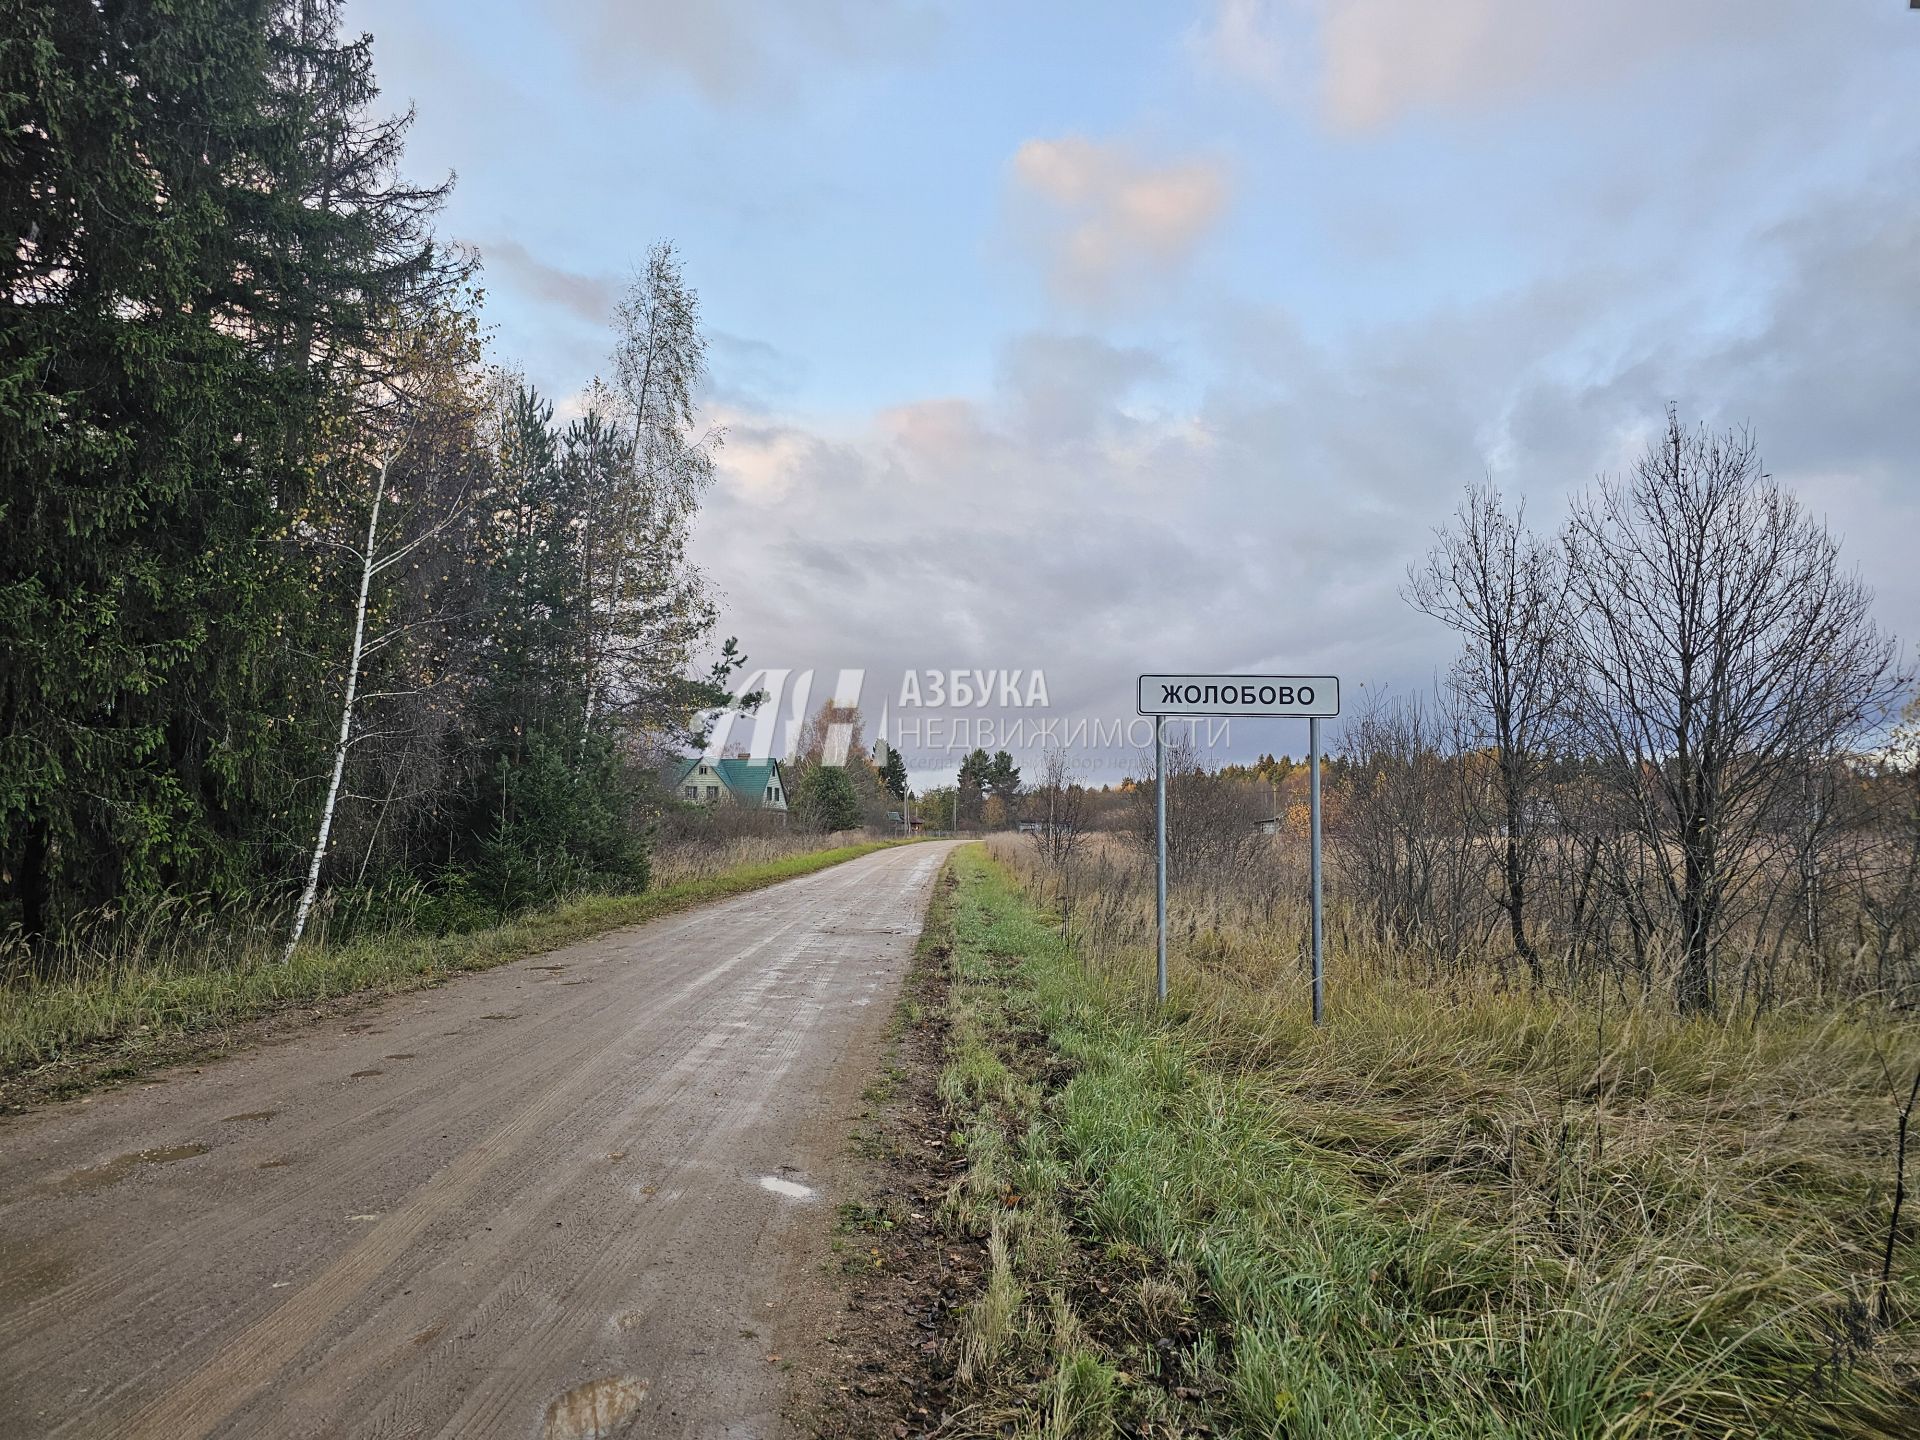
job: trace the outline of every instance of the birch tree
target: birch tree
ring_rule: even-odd
[[[362,726],[363,711],[370,702],[402,698],[418,690],[398,667],[391,688],[363,691],[369,661],[424,629],[442,627],[449,617],[434,595],[404,581],[414,578],[422,552],[466,516],[473,489],[464,462],[471,453],[478,336],[469,314],[444,310],[396,334],[389,372],[369,385],[362,404],[363,424],[375,431],[373,454],[348,457],[348,468],[365,476],[365,530],[358,544],[310,534],[303,538],[344,555],[354,567],[355,584],[338,722],[333,731],[328,781],[283,957],[290,959],[304,933],[317,900],[342,801],[352,752],[369,735]],[[379,631],[370,631],[377,600],[376,583],[392,579],[404,601],[388,610]],[[448,465],[440,450],[452,450],[453,463]],[[403,505],[398,490],[410,492]]]
[[[1477,804],[1466,812],[1483,836],[1491,832],[1500,854],[1500,895],[1511,944],[1537,985],[1543,978],[1542,962],[1527,922],[1528,888],[1538,866],[1543,784],[1552,752],[1564,732],[1571,677],[1564,638],[1568,615],[1565,569],[1558,546],[1535,537],[1526,526],[1523,506],[1508,514],[1499,490],[1490,483],[1469,488],[1451,526],[1438,532],[1436,544],[1423,563],[1410,570],[1404,594],[1412,605],[1446,624],[1461,637],[1464,649],[1450,676],[1469,743],[1490,752],[1496,792],[1491,826]]]
[[[1715,1010],[1715,956],[1735,904],[1776,841],[1768,817],[1798,793],[1810,757],[1832,754],[1881,721],[1904,680],[1895,671],[1893,642],[1871,620],[1869,587],[1841,568],[1838,542],[1765,473],[1751,434],[1688,432],[1671,411],[1664,431],[1623,482],[1605,482],[1574,504],[1565,539],[1573,612],[1569,632],[1581,660],[1580,714],[1588,744],[1601,755],[1678,930],[1680,956],[1673,997],[1682,1012]]]
[[[358,550],[359,578],[338,729],[333,748],[331,772],[302,891],[281,960],[290,961],[303,934],[317,896],[352,737],[361,666],[365,648],[368,605],[373,577],[407,553],[404,549],[383,557],[379,554],[380,518],[386,495],[388,477],[396,452],[390,451],[373,462],[374,473],[364,545]]]

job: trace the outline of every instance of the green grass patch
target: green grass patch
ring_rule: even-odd
[[[1077,956],[1005,869],[971,847],[953,858],[951,1059],[941,1083],[971,1164],[947,1201],[950,1223],[989,1240],[992,1277],[963,1324],[956,1366],[979,1395],[976,1433],[1217,1435],[1520,1440],[1524,1437],[1897,1436],[1920,1433],[1910,1322],[1920,1301],[1904,1244],[1888,1329],[1867,1321],[1886,1219],[1891,1131],[1873,1071],[1883,1039],[1845,1021],[1788,1019],[1755,1031],[1643,1016],[1590,1016],[1529,996],[1442,996],[1383,981],[1350,980],[1330,1028],[1316,1032],[1254,968],[1189,969],[1165,1012],[1149,1001],[1150,956]]]
[[[729,898],[854,859],[896,843],[875,841],[748,864],[634,895],[582,896],[537,909],[499,926],[441,937],[399,932],[360,937],[345,943],[304,946],[284,965],[260,950],[238,962],[211,955],[153,963],[130,960],[77,980],[0,988],[0,1079],[75,1061],[103,1061],[121,1078],[167,1042],[293,1007],[352,996],[391,993],[433,984],[459,973],[482,970],[692,907]]]

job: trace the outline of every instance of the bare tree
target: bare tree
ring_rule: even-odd
[[[1088,806],[1085,789],[1072,781],[1070,768],[1065,752],[1056,748],[1046,752],[1043,758],[1040,781],[1027,794],[1026,812],[1031,818],[1027,823],[1035,827],[1028,832],[1044,864],[1052,871],[1059,872],[1070,864],[1083,839]]]
[[[1044,754],[1039,782],[1028,790],[1025,809],[1034,828],[1028,831],[1047,874],[1051,877],[1060,904],[1062,935],[1071,941],[1074,899],[1075,862],[1084,839],[1089,807],[1086,789],[1073,781],[1066,751],[1055,747]]]
[[[1165,749],[1167,806],[1166,844],[1168,885],[1213,884],[1243,871],[1271,847],[1257,823],[1266,816],[1265,787],[1234,779],[1206,766],[1191,732],[1170,725]],[[1131,789],[1125,827],[1141,854],[1151,860],[1156,848],[1155,789],[1149,782]],[[1143,771],[1151,776],[1151,765],[1143,765]]]
[[[1537,985],[1543,966],[1527,923],[1527,888],[1538,864],[1545,805],[1542,780],[1564,729],[1571,671],[1565,656],[1567,589],[1560,549],[1537,538],[1526,528],[1523,505],[1509,515],[1497,488],[1488,483],[1470,487],[1450,527],[1437,531],[1437,543],[1422,565],[1411,568],[1403,595],[1415,607],[1448,625],[1463,638],[1463,651],[1450,676],[1470,745],[1489,752],[1494,777],[1493,824],[1478,827],[1497,834],[1501,856],[1501,895],[1512,945]]]
[[[1870,589],[1840,568],[1838,542],[1765,474],[1750,434],[1687,432],[1672,411],[1665,430],[1625,482],[1605,482],[1575,503],[1566,533],[1569,585],[1576,602],[1569,631],[1582,660],[1580,717],[1589,743],[1602,754],[1677,922],[1681,951],[1674,998],[1684,1012],[1715,1009],[1715,954],[1734,903],[1767,846],[1767,819],[1785,793],[1798,788],[1809,758],[1832,753],[1881,718],[1896,691],[1893,644],[1870,620]]]
[[[1370,902],[1376,934],[1392,943],[1419,942],[1452,958],[1486,934],[1482,850],[1474,844],[1462,821],[1462,759],[1456,747],[1448,754],[1445,720],[1417,697],[1390,701],[1378,696],[1347,727],[1340,746],[1343,774],[1338,808],[1328,833],[1349,893]]]

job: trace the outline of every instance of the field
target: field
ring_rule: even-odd
[[[1151,1005],[1151,956],[1127,914],[1138,895],[1082,893],[1073,943],[1063,938],[1051,880],[1028,848],[1006,841],[955,857],[949,1059],[941,1084],[971,1164],[948,1200],[948,1224],[987,1240],[991,1275],[967,1308],[951,1353],[960,1386],[959,1434],[1309,1436],[1897,1436],[1920,1430],[1914,1385],[1912,1211],[1889,1242],[1898,1113],[1920,1051],[1912,1028],[1862,1013],[1780,1012],[1750,1023],[1677,1018],[1667,1007],[1518,989],[1472,971],[1430,980],[1383,948],[1335,950],[1327,1027],[1309,1026],[1294,912],[1181,926],[1170,1005]]]

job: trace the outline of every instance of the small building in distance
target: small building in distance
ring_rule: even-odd
[[[788,810],[786,786],[778,759],[754,760],[742,756],[731,758],[697,757],[685,760],[666,774],[668,790],[682,801],[705,805],[727,803],[783,813]]]

